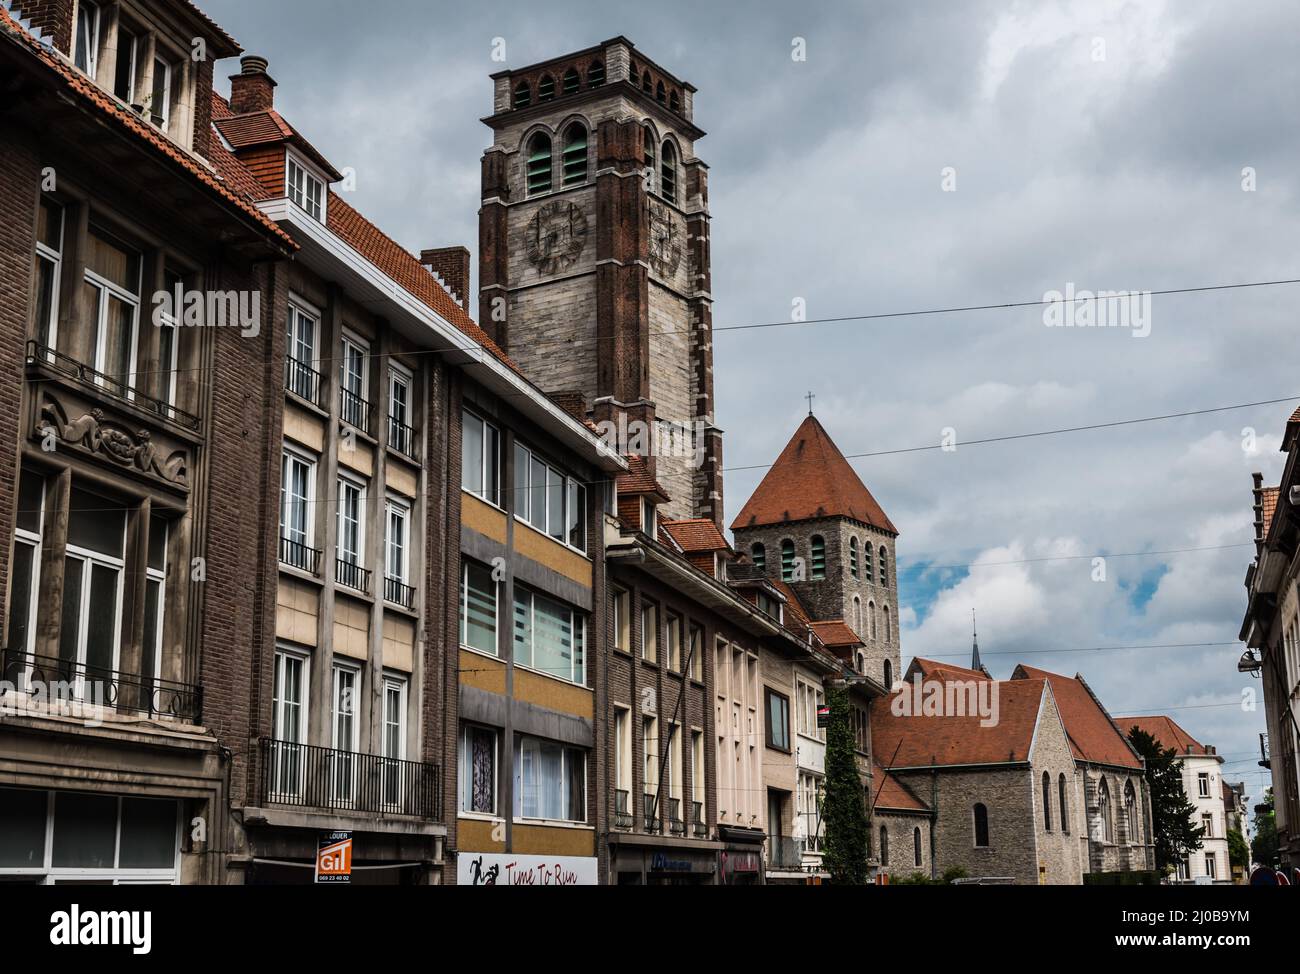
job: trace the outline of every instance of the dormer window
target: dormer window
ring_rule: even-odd
[[[119,24],[117,57],[114,81],[114,93],[120,100],[129,105],[136,102],[137,59],[140,43],[140,39],[123,24]]]
[[[653,536],[655,532],[656,518],[656,504],[650,497],[642,497],[642,529],[644,533]]]
[[[152,123],[164,132],[168,132],[173,83],[173,67],[162,58],[155,57],[153,67],[152,89],[149,100],[149,112]]]
[[[290,154],[287,158],[287,187],[289,199],[314,219],[325,223],[325,197],[323,181],[311,173]]]
[[[93,79],[96,75],[98,63],[100,12],[97,5],[86,0],[81,0],[78,9],[74,62],[77,68]]]

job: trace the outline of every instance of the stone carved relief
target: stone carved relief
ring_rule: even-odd
[[[176,450],[164,458],[160,449],[154,444],[149,429],[140,429],[133,433],[119,424],[106,420],[103,410],[97,407],[70,421],[60,401],[50,397],[42,407],[36,433],[43,437],[50,431],[63,442],[81,447],[92,453],[106,457],[122,467],[129,467],[179,486],[187,486],[187,453],[183,450]]]

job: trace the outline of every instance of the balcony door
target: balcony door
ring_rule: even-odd
[[[293,804],[303,798],[305,768],[306,764],[305,748],[308,690],[308,661],[305,655],[282,650],[276,653],[274,678],[271,764],[268,772],[270,776],[272,800]]]
[[[357,777],[357,753],[359,749],[359,724],[357,708],[360,674],[358,667],[335,664],[333,672],[332,746],[336,752],[332,755],[330,793],[332,806],[352,807],[356,799]]]
[[[84,282],[85,304],[93,332],[92,367],[99,373],[95,383],[124,398],[131,398],[137,352],[137,329],[139,316],[141,263],[139,256],[96,230],[92,229]]]
[[[125,506],[74,487],[70,495],[67,548],[64,563],[64,580],[59,643],[60,671],[65,687],[74,697],[112,704],[116,690],[114,674],[118,667],[122,612],[126,517]]]

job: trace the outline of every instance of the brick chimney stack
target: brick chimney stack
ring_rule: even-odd
[[[453,246],[449,247],[425,249],[420,253],[420,263],[428,268],[444,283],[466,312],[469,312],[470,252],[465,246]]]
[[[275,81],[267,74],[268,60],[259,56],[247,55],[241,58],[241,72],[230,77],[231,85],[230,108],[236,114],[243,114],[273,109]]]

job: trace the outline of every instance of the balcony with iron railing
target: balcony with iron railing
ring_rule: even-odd
[[[391,576],[386,576],[384,582],[384,597],[387,601],[411,610],[414,606],[416,592],[415,587],[405,584],[401,579]]]
[[[319,574],[320,550],[310,547],[304,543],[281,536],[279,540],[279,557],[281,563],[313,574]]]
[[[699,801],[692,801],[692,813],[693,833],[696,838],[706,838],[708,834],[708,827],[705,818],[704,807],[704,803]]]
[[[349,389],[340,388],[340,419],[364,433],[369,433],[369,402]]]
[[[414,462],[418,462],[419,458],[416,447],[416,436],[414,428],[399,421],[394,417],[390,415],[388,421],[389,446],[401,455]]]
[[[61,702],[105,707],[123,713],[198,723],[201,716],[202,690],[200,686],[171,681],[152,676],[122,672],[62,658],[44,656],[20,650],[6,649],[0,652],[0,707],[11,709],[36,709],[35,703],[46,709]],[[14,701],[5,703],[4,690],[18,695]]]
[[[670,833],[674,835],[684,835],[686,831],[686,825],[680,814],[681,806],[681,800],[677,798],[666,798],[665,803],[665,811]]]
[[[152,396],[129,384],[123,377],[103,373],[54,348],[29,340],[26,346],[26,361],[29,366],[41,366],[87,389],[133,406],[193,432],[199,431],[201,424],[199,417],[159,398]]]
[[[286,376],[285,380],[286,390],[315,406],[320,406],[321,373],[299,359],[289,356],[286,360]]]
[[[362,567],[355,562],[344,558],[336,558],[335,578],[338,584],[347,588],[364,593],[369,593],[371,571]]]
[[[616,828],[630,830],[633,826],[634,817],[630,805],[630,792],[626,790],[615,790],[615,797],[614,823]]]
[[[439,765],[395,759],[377,755],[265,738],[259,740],[260,766],[258,800],[262,804],[340,813],[412,816],[437,821],[441,814],[441,781]]]

